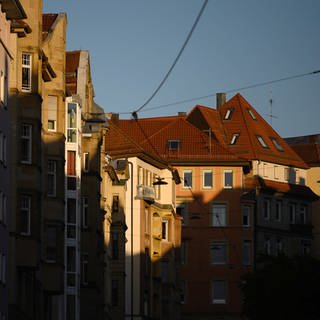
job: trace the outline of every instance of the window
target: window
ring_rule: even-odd
[[[225,189],[229,189],[233,188],[233,171],[231,170],[224,170],[224,187]]]
[[[290,203],[289,206],[289,223],[293,224],[295,223],[296,213],[296,204],[292,203]]]
[[[271,241],[269,237],[265,237],[264,244],[264,252],[266,255],[270,255],[271,253]]]
[[[282,218],[282,202],[280,201],[276,201],[276,205],[275,220],[279,222],[281,222]]]
[[[83,153],[83,170],[84,172],[88,172],[89,170],[89,153],[85,152],[87,153]]]
[[[119,302],[119,281],[113,279],[111,282],[111,305],[114,306],[118,306]]]
[[[300,208],[299,218],[299,222],[302,224],[306,224],[307,220],[307,206],[305,205],[301,205]]]
[[[88,226],[88,197],[82,197],[82,226],[83,228],[87,228]]]
[[[212,302],[215,304],[225,304],[226,302],[227,296],[227,288],[226,281],[224,280],[214,280],[212,283],[212,298],[213,296]]]
[[[6,273],[7,261],[7,257],[3,252],[2,254],[0,250],[0,283],[2,282],[4,285],[6,282]]]
[[[186,280],[180,280],[180,302],[181,304],[185,304],[186,303],[186,299],[187,287]]]
[[[290,168],[285,168],[284,171],[285,169],[284,176],[285,181],[289,181],[290,177]]]
[[[276,138],[270,138],[270,139],[278,151],[284,151],[283,147],[281,146]]]
[[[270,220],[270,200],[268,199],[264,199],[263,204],[263,212],[264,220]]]
[[[48,160],[47,165],[47,176],[48,180],[47,193],[48,196],[56,196],[56,161],[52,160]]]
[[[260,135],[257,135],[256,137],[260,144],[263,148],[268,148],[268,146],[266,142],[264,140]]]
[[[117,195],[113,195],[112,206],[112,212],[115,213],[119,211],[119,196]]]
[[[24,235],[30,235],[30,226],[31,202],[31,197],[26,195],[22,195],[20,201],[20,233]]]
[[[56,262],[57,256],[57,228],[54,226],[46,226],[45,231],[45,236],[46,242],[45,240],[46,245],[45,250],[45,260],[48,262]]]
[[[168,227],[169,221],[167,220],[162,220],[162,240],[168,240]]]
[[[76,190],[76,152],[74,151],[67,151],[67,186],[68,190]]]
[[[280,238],[279,237],[276,241],[276,254],[279,255],[283,253],[283,240]]]
[[[88,266],[89,262],[88,259],[88,255],[87,253],[83,253],[82,256],[82,270],[81,274],[82,282],[84,285],[88,284]]]
[[[180,144],[181,146],[180,140],[168,140],[168,146],[169,150],[179,150],[180,148]]]
[[[242,256],[242,261],[245,266],[251,265],[251,249],[252,245],[251,244],[251,240],[245,240],[243,241]]]
[[[67,124],[67,142],[75,143],[77,140],[77,104],[73,103],[68,103],[68,107]]]
[[[113,260],[118,260],[119,258],[119,238],[118,233],[114,232],[112,232],[111,235],[111,250],[112,248],[111,256]]]
[[[204,170],[203,173],[203,188],[212,188],[213,184],[213,175],[212,170]]]
[[[192,188],[192,170],[184,170],[183,173],[183,187],[186,188]]]
[[[301,242],[301,255],[309,255],[311,250],[311,241],[308,239],[302,239]]]
[[[162,283],[168,283],[169,281],[169,261],[167,260],[161,260],[161,279]]]
[[[183,265],[187,264],[187,252],[188,242],[184,240],[181,241],[180,253],[181,265]]]
[[[7,102],[7,96],[8,90],[7,77],[5,72],[1,70],[0,73],[0,99],[2,104],[6,106]]]
[[[0,162],[3,162],[3,139],[4,133],[0,131]]]
[[[76,238],[76,199],[72,198],[68,198],[67,201],[67,238],[74,239]]]
[[[21,162],[24,163],[30,164],[32,160],[32,125],[28,124],[22,124],[21,127]]]
[[[213,241],[211,244],[210,253],[211,251],[211,263],[214,264],[226,264],[227,262],[227,243],[225,242],[217,241]]]
[[[67,296],[66,309],[66,313],[67,315],[66,320],[76,320],[76,297],[77,296],[68,294]]]
[[[182,203],[183,204],[177,204],[176,211],[176,213],[180,215],[183,219],[182,220],[182,226],[186,226],[188,221],[187,218],[188,220],[187,213],[187,208],[186,204]]]
[[[215,227],[221,227],[226,226],[226,208],[227,210],[226,204],[214,204],[212,208],[212,225]]]
[[[48,130],[51,131],[56,131],[57,127],[57,113],[58,101],[57,96],[48,95]]]
[[[66,261],[67,267],[67,286],[70,287],[75,287],[76,285],[76,248],[73,246],[67,246],[67,263]]]
[[[224,120],[230,120],[234,110],[233,108],[229,108],[231,109],[227,109],[226,114],[225,112]]]
[[[25,92],[31,92],[31,86],[32,68],[32,55],[29,53],[22,53],[22,91]]]
[[[254,110],[248,109],[247,110],[249,114],[253,120],[256,120],[256,117],[253,111]]]
[[[230,144],[232,145],[236,144],[237,141],[240,135],[241,134],[236,133],[234,134],[233,135],[231,139]]]
[[[250,227],[251,208],[249,205],[243,205],[242,208],[242,226],[245,227]]]

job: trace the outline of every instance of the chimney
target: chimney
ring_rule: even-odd
[[[114,125],[118,125],[119,123],[119,114],[117,113],[112,113],[111,116],[111,121]]]
[[[223,105],[226,103],[226,93],[216,93],[216,109],[218,109]]]

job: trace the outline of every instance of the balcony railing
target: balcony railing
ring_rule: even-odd
[[[154,201],[155,199],[155,191],[153,187],[145,185],[137,185],[137,188],[136,199],[149,200]]]

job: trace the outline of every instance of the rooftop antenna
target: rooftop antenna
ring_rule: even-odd
[[[272,127],[272,120],[273,118],[277,118],[277,117],[273,115],[273,101],[274,101],[272,97],[272,91],[270,91],[269,106],[269,114],[266,115],[269,117],[270,124]]]

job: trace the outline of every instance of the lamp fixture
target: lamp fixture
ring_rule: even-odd
[[[165,180],[164,182],[164,178],[156,177],[156,181],[153,182],[153,185],[164,185],[168,184]]]

